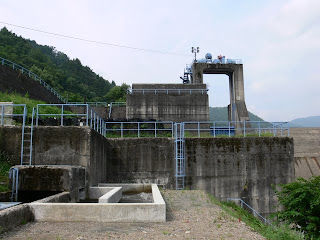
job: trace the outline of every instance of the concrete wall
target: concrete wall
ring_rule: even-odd
[[[36,99],[44,101],[48,103],[61,103],[61,101],[54,95],[43,86],[36,81],[31,78],[27,77],[27,75],[13,69],[7,66],[0,65],[0,91],[4,92],[8,92],[10,93],[14,92],[18,93],[22,95],[28,94],[32,99]]]
[[[275,203],[274,194],[270,184],[288,183],[294,179],[293,151],[293,142],[291,138],[269,138],[250,137],[246,138],[186,138],[186,157],[187,169],[186,186],[192,189],[204,189],[221,199],[229,197],[242,197],[262,213],[271,212]],[[102,182],[116,183],[120,182],[133,183],[152,183],[163,184],[169,188],[173,187],[175,180],[174,140],[170,138],[140,138],[106,139],[94,131],[86,127],[37,127],[35,131],[34,154],[36,164],[61,165],[77,165],[86,167],[88,184],[92,186]],[[11,144],[16,145],[15,140],[20,146],[20,139],[12,137]],[[10,128],[12,132],[17,132],[18,127]],[[5,132],[10,135],[10,131]]]
[[[294,180],[293,149],[293,141],[289,138],[279,138],[250,137],[246,138],[186,138],[186,185],[192,189],[202,189],[208,191],[221,200],[226,200],[228,197],[241,198],[251,205],[255,209],[264,214],[274,211],[276,203],[275,194],[271,187],[274,184],[287,183]]]
[[[115,183],[127,182],[149,183],[164,184],[169,187],[173,187],[174,177],[174,162],[173,157],[174,155],[173,140],[169,138],[127,138],[123,139],[107,139],[108,147],[107,151],[108,153],[107,157],[106,176],[106,182]]]
[[[313,176],[320,176],[320,128],[290,128],[290,136],[293,137],[295,147],[294,151],[295,167],[296,177],[302,177],[307,179]]]
[[[175,84],[133,84],[132,87],[133,93],[127,95],[127,102],[126,115],[127,119],[146,119],[144,120],[152,119],[164,121],[172,121],[176,122],[189,121],[209,121],[209,110],[208,97],[207,93],[195,92],[190,93],[186,92],[169,92],[168,94],[165,92],[157,92],[159,93],[149,92],[144,94],[141,92],[134,92],[134,89],[202,89],[206,89],[206,84],[197,85]]]
[[[54,192],[63,192],[67,191],[72,201],[77,202],[80,197],[82,191],[84,196],[86,184],[86,175],[85,168],[76,166],[63,166],[59,165],[55,166],[51,165],[52,166],[14,166],[19,168],[19,187],[18,185],[19,192],[18,197],[18,201],[24,202],[28,201],[33,201],[42,197],[50,195]]]
[[[12,161],[12,165],[15,165],[20,164],[20,159],[21,153],[20,155],[21,147],[21,137],[22,131],[21,127],[14,127],[5,126],[7,127],[1,126],[0,127],[0,151],[5,151],[9,156]]]
[[[117,120],[121,120],[122,122],[125,118],[126,120],[126,106],[121,106],[122,105],[118,106],[112,106],[110,119]],[[109,118],[109,113],[110,109],[108,106],[107,111],[107,118]]]

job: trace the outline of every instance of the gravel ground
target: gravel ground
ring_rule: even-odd
[[[217,206],[212,204],[204,191],[185,191],[163,190],[162,193],[167,205],[167,222],[163,223],[102,223],[80,222],[61,222],[57,223],[47,222],[36,222],[28,223],[12,231],[0,236],[4,239],[25,239],[29,240],[52,239],[56,240],[69,239],[85,240],[98,239],[179,239],[241,239],[245,240],[250,239],[264,239],[262,236],[255,232],[248,226],[227,214]]]

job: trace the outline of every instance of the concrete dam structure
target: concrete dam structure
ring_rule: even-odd
[[[161,213],[161,217],[155,219],[165,221],[165,204],[154,184],[169,189],[186,189],[205,190],[224,202],[228,198],[241,198],[264,216],[277,210],[277,200],[271,185],[285,184],[293,181],[296,176],[297,166],[295,157],[296,153],[294,139],[289,136],[289,127],[283,128],[281,123],[277,125],[268,122],[253,124],[249,122],[244,95],[243,64],[233,60],[207,59],[194,62],[185,73],[182,84],[133,84],[125,105],[118,103],[119,108],[112,120],[112,104],[93,108],[87,104],[65,104],[59,108],[62,113],[51,119],[54,126],[44,126],[48,119],[41,119],[40,108],[35,117],[36,124],[27,125],[26,114],[20,116],[25,119],[22,126],[0,126],[0,150],[7,152],[17,166],[20,162],[25,132],[33,131],[33,140],[26,139],[30,142],[30,164],[16,167],[20,174],[17,180],[18,194],[23,201],[34,202],[30,205],[21,207],[21,214],[31,220],[49,219],[54,220],[55,209],[62,213],[71,206],[75,209],[84,209],[83,206],[92,207],[95,214],[88,213],[88,217],[97,221],[112,221],[98,214],[102,207],[106,214],[110,209],[115,216],[116,221],[148,221],[155,211]],[[229,78],[230,92],[229,121],[226,128],[209,121],[209,105],[207,87],[203,82],[203,74],[227,74]],[[152,188],[152,194],[157,201],[151,206],[139,205],[139,215],[137,210],[131,212],[130,218],[125,219],[123,214],[114,210],[110,204],[105,209],[103,204],[111,199],[120,199],[119,194],[130,184],[139,184],[139,188]],[[76,126],[70,126],[72,121],[64,116],[63,108],[80,115],[74,122]],[[100,206],[85,202],[70,205],[69,203],[89,200],[101,200]],[[17,215],[9,212],[6,219]],[[100,194],[91,194],[95,187]],[[301,157],[298,167],[304,163]],[[113,184],[112,190],[108,189],[109,184]],[[75,220],[67,217],[66,222]],[[117,123],[117,118],[124,119]],[[79,216],[78,220],[87,218]],[[119,187],[119,183],[127,185]],[[43,214],[49,214],[46,218]]]

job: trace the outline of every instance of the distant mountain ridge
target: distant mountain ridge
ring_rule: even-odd
[[[295,119],[291,121],[290,120],[290,124],[292,124],[292,127],[320,127],[320,116],[309,116],[311,117],[299,118]]]
[[[210,121],[228,121],[228,108],[226,107],[209,107]],[[249,111],[249,115],[250,121],[264,121],[263,119],[254,114],[250,112]]]

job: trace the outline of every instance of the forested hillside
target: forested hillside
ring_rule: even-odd
[[[226,107],[213,107],[215,108],[210,107],[209,112],[210,110],[210,120],[213,121],[228,121],[228,108]],[[265,121],[259,117],[255,115],[250,112],[249,111],[249,115],[250,121]]]
[[[96,74],[87,66],[83,66],[79,59],[71,59],[65,54],[56,50],[53,46],[40,45],[35,42],[16,35],[5,28],[0,30],[0,56],[6,59],[21,65],[35,73],[53,87],[61,94],[70,101],[84,101],[85,99],[88,101],[123,101],[125,97],[125,93],[128,86],[124,84],[121,86],[117,86],[113,81],[111,82]]]

